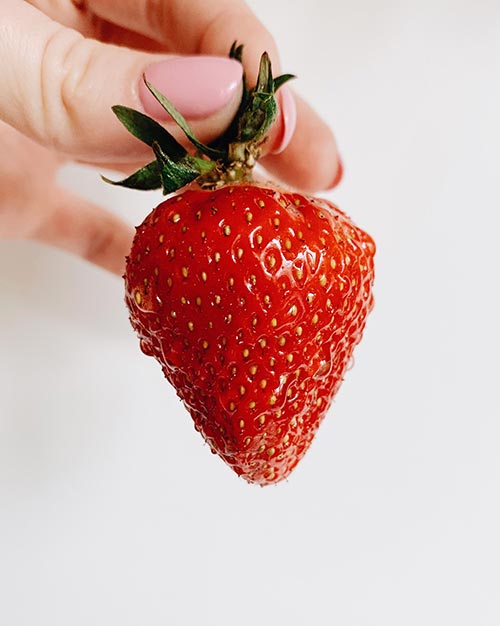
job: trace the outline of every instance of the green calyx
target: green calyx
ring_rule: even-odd
[[[155,159],[122,181],[114,181],[102,177],[107,183],[142,190],[163,189],[164,194],[171,193],[196,180],[200,186],[214,188],[229,182],[251,180],[252,169],[260,155],[261,147],[277,113],[275,94],[278,88],[295,76],[288,74],[273,78],[271,64],[268,54],[264,53],[261,58],[257,83],[253,89],[248,89],[244,75],[242,99],[237,114],[224,134],[210,145],[206,145],[197,140],[187,122],[168,99],[144,78],[144,82],[151,93],[177,124],[194,148],[192,155],[160,124],[143,113],[124,106],[118,105],[112,107],[113,112],[129,132],[152,148]],[[235,42],[228,55],[241,63],[243,47]]]

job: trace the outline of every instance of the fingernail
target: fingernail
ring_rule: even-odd
[[[281,137],[277,141],[276,146],[272,152],[272,154],[279,154],[284,151],[290,142],[295,130],[297,117],[297,111],[294,97],[291,91],[287,86],[283,86],[279,91],[280,97],[280,120],[282,131]]]
[[[338,185],[341,181],[343,176],[344,169],[342,160],[338,156],[338,164],[336,174],[333,181],[329,186],[328,189],[332,189]]]
[[[183,116],[189,119],[201,119],[209,117],[227,105],[239,90],[242,78],[242,67],[239,62],[229,58],[210,56],[187,56],[176,57],[155,63],[146,68],[145,73],[147,79],[155,88],[166,96]],[[139,87],[139,95],[145,112],[159,120],[169,119],[169,116],[148,90],[141,76]]]

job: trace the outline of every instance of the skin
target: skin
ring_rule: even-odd
[[[102,208],[57,185],[56,179],[59,168],[69,161],[84,163],[129,174],[150,159],[148,149],[128,135],[119,125],[110,125],[110,105],[118,103],[139,108],[136,85],[145,68],[151,63],[172,54],[212,54],[225,56],[234,38],[245,43],[244,61],[249,83],[253,85],[261,52],[266,49],[271,56],[275,76],[280,72],[279,56],[273,38],[244,2],[237,0],[127,0],[3,0],[0,21],[0,51],[4,72],[0,98],[0,238],[37,240],[68,251],[117,274],[123,274],[124,259],[130,248],[133,232],[131,227]],[[297,109],[297,127],[286,149],[278,154],[272,154],[284,135],[279,120],[273,127],[267,145],[268,154],[260,161],[272,176],[305,191],[332,188],[338,181],[341,166],[332,132],[299,96],[295,96]],[[197,121],[192,127],[203,142],[213,139],[228,125],[238,107],[239,93],[232,102],[209,118]],[[110,67],[116,68],[114,81],[109,80]],[[173,134],[178,132],[166,122],[166,126]]]

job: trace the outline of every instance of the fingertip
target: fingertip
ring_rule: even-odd
[[[294,96],[289,87],[285,86],[278,91],[277,98],[279,109],[278,119],[275,124],[275,134],[270,153],[276,155],[280,154],[286,149],[290,142],[295,131],[297,120],[297,109]]]
[[[280,154],[269,154],[262,159],[263,166],[281,180],[295,188],[310,192],[331,189],[339,182],[342,174],[339,170],[340,159],[334,136],[330,128],[301,97],[296,97],[297,113],[297,122],[295,131],[287,147]]]
[[[325,189],[330,190],[334,188],[339,185],[342,180],[344,172],[344,169],[343,162],[340,156],[338,156],[338,158],[337,171],[335,176],[331,185]]]

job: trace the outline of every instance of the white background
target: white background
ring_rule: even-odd
[[[255,1],[250,3],[277,36],[285,69],[301,76],[295,88],[305,94],[336,131],[346,167],[344,183],[329,196],[375,237],[378,245],[376,307],[344,385],[309,454],[287,482],[273,488],[257,489],[236,478],[203,444],[155,362],[142,355],[128,322],[120,280],[63,253],[30,243],[0,243],[0,626],[248,626],[252,625],[427,626],[497,626],[500,622],[500,487],[498,235],[500,204],[500,5],[497,0]],[[93,171],[71,168],[64,173],[66,183],[138,224],[158,197],[108,188]]]

